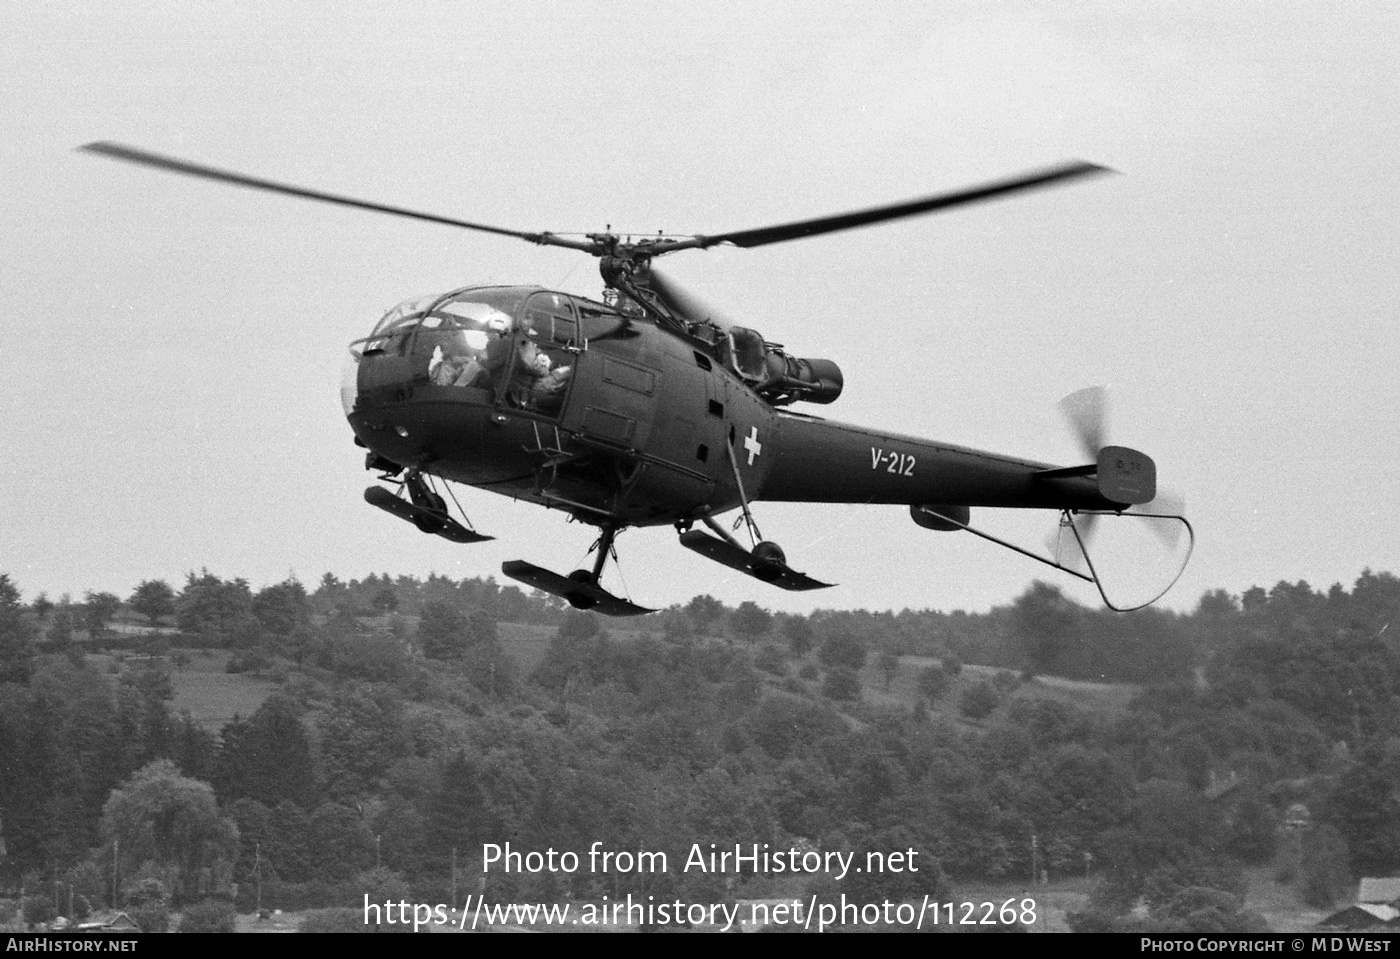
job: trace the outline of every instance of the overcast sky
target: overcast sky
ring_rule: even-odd
[[[1054,403],[1078,387],[1103,383],[1114,391],[1112,438],[1154,456],[1162,484],[1184,495],[1199,536],[1195,560],[1166,602],[1189,610],[1205,590],[1289,581],[1350,585],[1363,569],[1400,570],[1399,333],[1400,14],[1393,3],[645,3],[70,3],[8,2],[0,42],[0,309],[5,317],[0,389],[7,424],[0,467],[0,563],[28,597],[131,588],[203,568],[262,587],[293,575],[313,586],[325,572],[499,577],[501,561],[522,558],[564,572],[582,564],[594,530],[483,491],[458,491],[475,526],[498,540],[468,547],[426,536],[361,501],[368,475],[336,397],[344,349],[397,300],[474,283],[531,283],[596,297],[601,289],[593,259],[568,251],[180,178],[73,152],[82,142],[115,140],[257,175],[520,230],[720,232],[885,203],[1082,157],[1122,173],[926,218],[760,249],[679,253],[665,264],[676,279],[797,355],[837,359],[847,392],[822,416],[1067,464],[1080,457]],[[800,612],[822,607],[983,609],[1010,601],[1038,577],[1091,604],[1093,589],[975,538],[920,530],[901,508],[761,505],[756,517],[797,568],[841,586],[819,593],[787,595],[682,550],[669,528],[625,532],[618,590],[649,606],[684,602],[698,592]],[[1033,546],[1055,527],[1053,514],[995,515],[973,517]],[[1114,573],[1140,574],[1129,555]]]

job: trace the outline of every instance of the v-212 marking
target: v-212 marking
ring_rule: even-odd
[[[916,463],[916,457],[912,455],[871,447],[872,469],[878,471],[884,464],[885,471],[892,474],[903,476],[913,476]]]

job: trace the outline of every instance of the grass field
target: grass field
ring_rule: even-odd
[[[1101,715],[1116,716],[1122,714],[1142,687],[1126,683],[1099,683],[1071,680],[1050,676],[1042,676],[1017,686],[1011,697],[1048,699]],[[940,665],[940,660],[933,657],[904,656],[899,659],[898,669],[887,691],[884,677],[872,660],[861,672],[863,701],[869,704],[912,708],[921,695],[917,686],[919,674],[928,667]],[[991,682],[1002,670],[987,666],[965,665],[940,699],[929,707],[930,714],[957,717],[957,703],[962,691],[970,685],[984,681]]]
[[[190,661],[184,668],[171,669],[173,691],[172,712],[178,715],[188,712],[197,723],[207,729],[217,732],[237,715],[245,719],[258,709],[276,687],[272,681],[247,674],[231,674],[224,671],[229,654],[222,651],[187,651]]]

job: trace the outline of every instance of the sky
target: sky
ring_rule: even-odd
[[[515,558],[565,572],[583,564],[595,530],[482,490],[458,489],[458,499],[490,543],[462,546],[425,535],[362,502],[369,475],[337,400],[346,347],[399,300],[476,283],[528,283],[598,297],[595,261],[576,252],[172,176],[74,151],[105,139],[272,179],[518,230],[717,233],[888,203],[1081,158],[1118,174],[922,218],[763,248],[681,252],[664,263],[672,278],[798,356],[834,358],[845,372],[846,393],[820,416],[1068,465],[1081,455],[1055,404],[1081,386],[1107,385],[1113,400],[1112,439],[1152,455],[1162,485],[1183,496],[1198,538],[1191,564],[1163,604],[1190,611],[1205,591],[1289,582],[1349,586],[1364,569],[1400,571],[1400,334],[1392,324],[1400,290],[1400,7],[1382,2],[983,3],[658,2],[654,3],[72,3],[13,0],[0,41],[0,313],[0,411],[7,417],[0,471],[0,566],[29,598],[107,590],[125,597],[146,578],[181,584],[198,569],[264,587],[292,576],[312,586],[325,574],[487,577]],[[822,608],[988,610],[1044,578],[1086,605],[1099,605],[1092,588],[974,537],[921,530],[901,507],[758,505],[756,519],[796,567],[838,587],[788,595],[681,549],[669,528],[625,531],[610,587],[649,607],[682,603],[698,593],[800,613]],[[1055,527],[1054,514],[974,511],[975,522],[1035,549]],[[1130,540],[1113,556],[1114,589],[1170,580],[1170,557],[1140,558]]]

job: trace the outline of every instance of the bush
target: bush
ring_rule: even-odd
[[[151,901],[127,910],[129,916],[144,933],[161,933],[168,932],[170,922],[168,909],[164,904],[158,901]]]
[[[235,931],[235,913],[233,905],[227,901],[208,899],[189,907],[184,913],[179,924],[178,933],[230,933]]]
[[[818,650],[818,658],[825,667],[832,668],[843,667],[858,671],[865,665],[867,654],[865,646],[854,634],[847,630],[841,629],[833,632]]]
[[[849,702],[860,700],[861,688],[859,677],[854,669],[841,667],[835,667],[828,670],[822,686],[823,695],[830,699]]]
[[[1022,678],[1012,671],[1007,669],[997,671],[993,678],[993,683],[997,689],[1005,693],[1013,691],[1021,684]]]
[[[32,924],[47,923],[58,917],[52,898],[46,895],[32,895],[24,898],[22,906],[24,922]]]
[[[922,696],[930,702],[935,701],[943,696],[951,684],[948,673],[938,667],[928,666],[918,674],[917,685]]]
[[[976,720],[986,718],[999,706],[999,696],[994,687],[988,682],[982,681],[968,687],[962,694],[959,701],[959,709],[965,717]]]
[[[309,913],[302,921],[298,928],[300,933],[351,933],[368,932],[369,928],[364,921],[363,911],[349,908],[315,910]]]
[[[273,665],[273,660],[265,651],[255,648],[236,651],[229,658],[225,667],[225,673],[236,674],[248,672],[257,672],[267,669]]]
[[[762,647],[755,656],[754,662],[756,667],[766,672],[780,676],[786,675],[786,670],[784,651],[781,647],[769,644]]]
[[[412,933],[414,929],[411,912],[406,923],[398,920],[404,918],[395,911],[393,923],[387,922],[388,917],[387,913],[381,913],[381,923],[377,927],[372,923],[366,923],[365,909],[361,908],[340,908],[319,910],[307,915],[297,930],[303,933],[346,933],[385,932]]]

